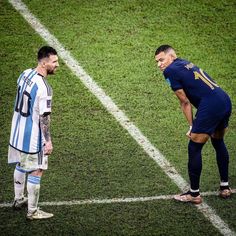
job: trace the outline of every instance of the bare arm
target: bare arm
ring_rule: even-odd
[[[51,154],[53,149],[51,140],[50,127],[50,115],[48,114],[46,115],[41,115],[40,118],[40,125],[42,133],[45,139],[45,143],[44,150],[45,154]]]
[[[192,127],[193,117],[192,106],[185,93],[183,89],[178,89],[180,90],[175,91],[175,93],[178,98],[179,99],[181,108],[185,116],[190,127],[190,129],[187,133],[186,135],[189,137],[190,137],[191,127]]]
[[[183,89],[178,89],[180,90],[175,91],[175,93],[178,98],[179,99],[181,108],[187,120],[189,125],[192,126],[193,116],[192,110],[192,106],[185,93]]]

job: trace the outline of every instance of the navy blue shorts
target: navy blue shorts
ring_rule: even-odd
[[[232,107],[231,102],[229,96],[225,93],[223,92],[219,94],[218,93],[213,95],[209,96],[203,98],[200,103],[196,113],[195,118],[193,121],[192,133],[205,133],[211,135],[217,130],[222,130],[227,127],[228,127],[229,118],[231,114]]]

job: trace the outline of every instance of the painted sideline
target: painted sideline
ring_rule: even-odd
[[[150,142],[142,133],[117,106],[113,101],[97,84],[84,70],[80,65],[73,57],[54,36],[47,30],[45,26],[41,24],[39,20],[32,14],[30,12],[26,5],[22,1],[18,0],[8,0],[13,6],[24,18],[31,26],[48,44],[53,46],[57,51],[59,56],[63,59],[66,64],[72,71],[83,83],[98,99],[108,111],[108,112],[112,114],[124,129],[126,129],[129,133],[145,151],[162,169],[171,179],[179,188],[180,190],[185,191],[188,184],[183,178],[169,162],[160,152],[158,149],[153,146]],[[213,225],[224,235],[236,235],[236,233],[230,229],[228,225],[224,222],[206,202],[205,202],[197,206],[198,210],[203,213],[206,218],[210,220]]]
[[[130,197],[122,198],[102,199],[96,199],[76,200],[67,201],[47,202],[40,202],[39,205],[42,206],[66,206],[77,205],[96,204],[101,204],[120,203],[139,202],[151,201],[164,200],[168,200],[173,199],[174,195],[160,195],[160,196],[140,197]],[[217,191],[214,191],[210,192],[204,192],[200,194],[203,196],[211,196],[218,195],[218,193]],[[12,203],[1,203],[0,206],[0,208],[12,207]],[[236,189],[233,189],[232,192],[235,193],[236,193]]]

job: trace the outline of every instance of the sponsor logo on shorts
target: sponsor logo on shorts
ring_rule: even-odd
[[[51,100],[47,100],[47,108],[51,108]]]

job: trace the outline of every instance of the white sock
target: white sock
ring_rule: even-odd
[[[17,165],[14,171],[14,188],[15,196],[15,200],[20,199],[22,199],[24,197],[25,181],[26,173]]]
[[[199,189],[195,190],[192,190],[190,187],[190,192],[194,193],[199,192]]]
[[[227,182],[222,182],[221,181],[220,186],[228,186],[230,184]]]
[[[39,176],[28,175],[27,185],[28,197],[28,212],[33,212],[37,209],[39,197],[40,187],[40,183],[41,177]]]

